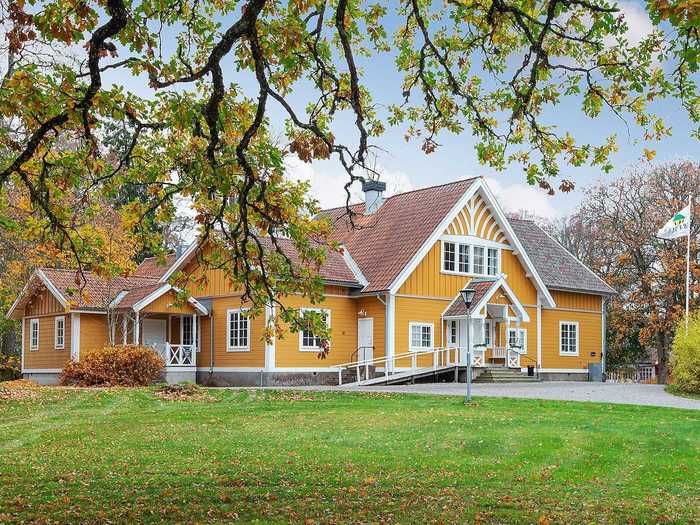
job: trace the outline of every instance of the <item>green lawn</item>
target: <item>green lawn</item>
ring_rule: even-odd
[[[173,402],[156,398],[151,390],[78,391],[50,389],[29,400],[0,402],[0,522],[175,522],[350,523],[447,523],[475,521],[485,523],[700,523],[700,412],[645,407],[525,400],[481,399],[467,408],[459,398],[403,395],[212,390],[213,402]]]

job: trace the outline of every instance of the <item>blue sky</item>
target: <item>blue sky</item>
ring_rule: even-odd
[[[383,136],[373,140],[384,152],[378,157],[378,164],[388,185],[388,193],[444,183],[473,176],[484,175],[507,211],[527,210],[542,216],[559,216],[570,212],[582,200],[582,189],[600,179],[610,180],[620,175],[629,167],[642,161],[644,146],[657,150],[656,163],[682,158],[696,159],[697,142],[688,135],[693,127],[684,111],[674,101],[667,101],[653,108],[673,129],[673,135],[659,143],[642,143],[640,130],[631,126],[631,136],[627,136],[627,127],[610,113],[592,121],[580,112],[579,101],[567,100],[554,110],[551,122],[571,131],[578,140],[597,143],[612,133],[617,133],[620,151],[612,158],[615,168],[611,174],[603,174],[599,168],[584,167],[564,172],[566,177],[576,182],[578,188],[572,193],[547,196],[538,188],[527,185],[522,172],[517,165],[499,173],[479,164],[474,148],[475,142],[468,128],[460,135],[443,134],[437,138],[441,145],[435,153],[427,155],[422,152],[418,142],[405,142],[404,137],[406,126],[390,127]],[[310,165],[293,160],[288,167],[290,176],[311,181],[313,193],[324,207],[340,205],[344,202],[343,184],[347,180],[335,161],[316,162]],[[368,59],[357,57],[364,74],[364,83],[371,91],[379,108],[398,101],[401,95],[401,77],[395,72],[392,53]],[[632,1],[618,2],[630,26],[629,39],[634,42],[644,36],[652,27],[641,4]],[[355,145],[357,134],[348,115],[343,115],[333,126],[338,141]],[[255,96],[255,86],[251,74],[238,72],[224,65],[227,81],[239,83],[248,96]],[[284,128],[285,115],[280,106],[272,101],[269,106],[269,116],[273,126],[280,134]],[[301,85],[291,99],[299,113],[303,114],[305,103],[312,95]],[[123,78],[123,72],[109,79],[142,93],[143,79]],[[391,17],[387,19],[387,32],[399,19]]]

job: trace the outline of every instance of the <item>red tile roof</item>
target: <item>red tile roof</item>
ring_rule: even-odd
[[[135,276],[125,277],[116,277],[112,279],[107,279],[89,272],[83,272],[82,276],[75,270],[54,269],[42,268],[44,273],[51,282],[61,293],[73,308],[102,309],[106,308],[117,295],[121,291],[157,284],[157,279],[152,277]]]
[[[459,292],[456,297],[455,297],[442,316],[448,317],[455,316],[464,316],[470,313],[470,312],[484,297],[493,285],[496,279],[473,279],[467,286],[475,290],[475,294],[472,300],[469,310],[467,308]]]
[[[159,278],[170,268],[177,258],[175,253],[171,253],[166,256],[164,262],[161,262],[158,257],[151,257],[144,259],[142,263],[137,268],[133,275],[137,276]]]
[[[387,290],[399,274],[435,229],[476,179],[472,178],[443,185],[425,188],[395,195],[388,198],[374,214],[364,215],[364,204],[352,205],[351,209],[359,215],[354,218],[355,229],[351,224],[345,207],[336,208],[323,211],[320,215],[330,216],[336,227],[333,239],[344,244],[369,283],[363,292],[374,292]]]

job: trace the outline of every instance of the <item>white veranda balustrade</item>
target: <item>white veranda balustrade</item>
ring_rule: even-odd
[[[164,360],[166,366],[195,366],[196,356],[196,345],[177,345],[165,342],[160,353]]]

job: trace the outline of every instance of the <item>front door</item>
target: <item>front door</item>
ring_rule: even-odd
[[[144,319],[142,324],[143,330],[143,344],[146,346],[151,346],[157,351],[162,354],[166,340],[167,325],[167,321],[163,319]]]
[[[373,359],[373,318],[364,318],[358,320],[358,360],[369,360]]]

